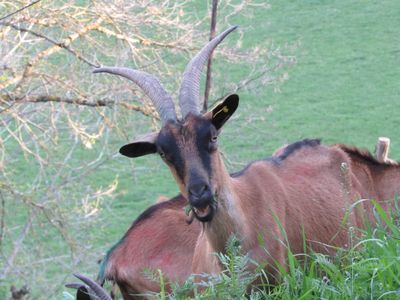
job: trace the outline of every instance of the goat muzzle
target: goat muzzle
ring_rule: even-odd
[[[201,222],[210,222],[213,218],[217,209],[217,202],[210,192],[211,197],[205,198],[207,199],[201,199],[204,201],[191,201],[189,197],[189,201],[191,204],[192,208],[192,212],[195,218]]]
[[[202,208],[199,208],[193,207],[192,211],[196,219],[203,223],[210,222],[213,218],[217,209],[217,205],[216,203],[214,204],[208,205]]]

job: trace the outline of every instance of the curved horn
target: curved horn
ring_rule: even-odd
[[[75,274],[73,275],[82,281],[90,287],[90,288],[96,295],[100,300],[112,300],[112,298],[107,294],[103,288],[94,281],[91,279],[83,275],[79,274]]]
[[[101,67],[95,69],[92,73],[99,73],[104,72],[124,77],[132,81],[138,85],[151,100],[159,114],[162,122],[164,124],[169,120],[177,120],[174,104],[172,98],[166,91],[161,84],[158,79],[154,76],[145,72],[122,67]]]
[[[224,38],[230,33],[235,30],[239,26],[232,26],[208,42],[189,63],[186,68],[184,72],[182,82],[180,87],[179,96],[179,104],[181,109],[182,119],[190,112],[197,114],[200,112],[200,105],[199,101],[200,95],[200,78],[203,67],[213,51]]]

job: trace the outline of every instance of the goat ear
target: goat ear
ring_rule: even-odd
[[[69,284],[64,285],[68,288],[72,288],[77,290],[76,296],[76,300],[92,300],[90,293],[88,289],[84,284],[78,283],[72,283],[70,284]]]
[[[76,300],[91,300],[94,298],[92,298],[88,289],[86,286],[83,285],[77,289]]]
[[[158,133],[151,133],[131,143],[125,145],[121,147],[119,151],[122,155],[133,158],[136,157],[145,156],[143,155],[151,154],[156,152],[156,145],[155,143],[158,136]]]
[[[211,121],[218,131],[225,123],[233,114],[236,110],[238,106],[239,102],[239,96],[235,94],[231,94],[233,95],[230,95],[226,98],[214,108],[212,109],[211,114]]]

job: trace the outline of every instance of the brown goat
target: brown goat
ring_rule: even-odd
[[[388,203],[392,201],[396,195],[400,195],[400,163],[387,157],[390,141],[388,138],[379,138],[377,150],[375,156],[371,154],[368,150],[358,148],[342,144],[331,145],[333,147],[337,147],[344,151],[349,156],[351,163],[351,168],[352,174],[356,177],[353,177],[354,184],[358,185],[358,190],[362,199],[372,199],[376,200],[385,207]],[[273,156],[277,157],[282,155],[288,145],[286,144],[274,151]],[[384,139],[384,143],[381,141]]]
[[[382,207],[387,211],[393,202],[394,197],[400,195],[400,164],[392,160],[379,161],[379,160],[366,150],[361,150],[357,148],[344,145],[336,145],[341,149],[350,157],[352,170],[355,177],[355,181],[360,185],[359,189],[361,197],[364,199],[376,199]],[[366,209],[366,211],[370,218],[372,217],[372,203],[369,201],[364,201],[363,205]]]
[[[118,243],[109,250],[102,262],[98,278],[99,283],[108,280],[115,282],[126,300],[133,299],[139,299],[150,292],[160,292],[160,284],[146,276],[146,270],[153,272],[160,269],[167,284],[171,282],[183,283],[189,276],[192,269],[187,267],[191,265],[196,242],[201,229],[200,223],[195,221],[189,227],[187,222],[188,218],[184,211],[187,201],[181,194],[171,199],[161,196],[156,200],[156,204],[151,206],[138,216]]]
[[[160,285],[157,281],[150,278],[149,274],[161,270],[167,284],[172,282],[183,283],[191,273],[190,266],[192,262],[195,244],[200,231],[200,222],[194,222],[190,225],[186,222],[187,217],[184,211],[187,201],[181,194],[172,199],[163,201],[148,208],[136,219],[120,241],[109,250],[101,265],[98,281],[110,280],[116,283],[119,287],[124,299],[141,299],[141,295],[160,291]]]
[[[308,246],[319,252],[332,253],[332,247],[342,247],[348,244],[348,226],[361,226],[363,221],[357,210],[350,211],[347,224],[342,224],[344,217],[354,202],[360,198],[363,186],[353,173],[351,160],[348,153],[341,148],[321,145],[318,140],[305,140],[287,146],[279,157],[253,162],[240,172],[230,175],[226,170],[217,146],[217,138],[224,124],[236,110],[239,100],[238,95],[231,95],[209,112],[203,115],[199,111],[199,84],[202,67],[213,50],[234,28],[230,28],[209,42],[189,63],[184,73],[179,95],[179,99],[182,117],[178,119],[171,96],[165,91],[157,79],[147,73],[124,68],[98,68],[95,72],[106,72],[126,77],[140,86],[150,98],[159,112],[163,125],[160,132],[151,134],[141,139],[122,147],[119,152],[129,157],[136,157],[157,152],[169,167],[183,195],[189,202],[195,217],[202,223],[202,229],[197,239],[190,273],[216,273],[222,271],[213,253],[224,252],[227,240],[233,233],[241,240],[243,252],[249,252],[252,258],[262,264],[266,264],[266,269],[272,281],[276,275],[276,264],[284,265],[288,245],[294,253],[303,253],[303,232]]]
[[[183,283],[190,274],[190,270],[187,266],[191,264],[196,242],[201,230],[198,221],[188,227],[185,221],[187,217],[183,211],[187,201],[181,194],[170,200],[165,197],[160,197],[155,204],[143,212],[133,223],[122,239],[108,253],[103,261],[100,281],[107,279],[117,283],[124,295],[124,299],[141,299],[140,295],[145,295],[151,292],[160,292],[160,284],[146,276],[146,270],[161,270],[168,289],[168,283],[172,282]],[[349,155],[351,160],[350,164],[353,172],[360,182],[363,182],[362,174],[370,174],[368,178],[374,179],[379,172],[376,166],[397,172],[395,176],[400,182],[400,168],[398,164],[377,163],[370,153],[364,150],[360,150],[343,145],[336,145],[332,147],[340,147]],[[377,198],[377,193],[371,193],[369,188],[376,186],[380,189],[376,182],[361,183],[360,195],[364,198],[376,198],[382,205],[382,198]],[[290,150],[286,150],[287,144],[274,152],[274,157],[267,160],[284,160]],[[385,199],[392,199],[398,192],[398,184],[396,189],[385,189]],[[366,208],[371,214],[371,206],[370,202],[363,202]],[[171,248],[174,254],[171,260]],[[294,148],[292,144],[289,148]]]

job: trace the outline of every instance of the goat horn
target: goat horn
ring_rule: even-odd
[[[232,26],[208,42],[188,64],[184,72],[182,82],[180,87],[179,96],[179,104],[181,109],[182,119],[190,112],[197,114],[200,112],[200,78],[203,67],[213,51],[224,38],[230,33],[235,30],[239,26]]]
[[[174,104],[172,98],[166,91],[163,87],[158,79],[154,76],[145,72],[123,67],[101,67],[95,69],[92,73],[99,73],[103,72],[121,76],[126,78],[132,81],[138,85],[151,100],[159,114],[162,122],[164,124],[169,120],[177,120]]]
[[[83,275],[79,274],[75,274],[73,275],[82,281],[90,287],[90,288],[96,295],[100,300],[112,300],[112,299],[105,291],[101,286],[91,279]]]

